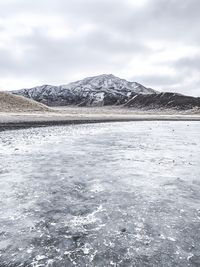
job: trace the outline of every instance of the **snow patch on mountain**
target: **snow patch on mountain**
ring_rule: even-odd
[[[132,96],[136,94],[150,94],[157,93],[156,91],[150,88],[147,88],[140,84],[136,82],[130,82],[124,79],[121,79],[111,74],[104,74],[98,76],[90,77],[74,82],[64,85],[57,86],[49,85],[38,86],[30,89],[24,89],[12,92],[12,93],[24,96],[46,104],[50,106],[75,105],[89,106],[104,105],[123,104]]]

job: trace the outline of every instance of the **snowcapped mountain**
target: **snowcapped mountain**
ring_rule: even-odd
[[[25,97],[29,98],[50,106],[63,106],[67,105],[90,106],[118,105],[122,105],[129,107],[143,109],[178,109],[183,110],[196,108],[200,109],[200,98],[191,97],[173,93],[160,93],[150,88],[147,88],[140,84],[135,82],[131,82],[118,78],[111,74],[108,75],[105,74],[97,76],[91,77],[64,85],[57,86],[49,85],[38,86],[30,89],[24,89],[16,91],[12,91],[13,94],[21,95]]]
[[[135,82],[130,82],[123,79],[118,78],[111,74],[104,74],[102,75],[86,78],[82,80],[70,83],[71,84],[57,86],[47,85],[40,86],[29,89],[24,89],[11,92],[15,94],[24,96],[51,106],[73,105],[86,106],[98,106],[118,104],[123,104],[127,102],[130,97],[136,94],[149,94],[156,93],[154,89],[147,88],[140,84]]]
[[[92,91],[100,90],[103,89],[107,89],[111,88],[117,91],[128,91],[136,93],[148,94],[156,92],[153,89],[147,88],[140,84],[135,82],[130,82],[124,79],[121,79],[111,74],[104,74],[102,75],[86,78],[82,80],[68,84],[68,85],[65,86],[72,89],[72,90],[80,88],[89,89]]]

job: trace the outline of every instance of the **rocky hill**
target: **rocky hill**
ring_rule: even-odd
[[[195,97],[187,96],[175,93],[164,92],[164,93],[151,94],[149,95],[136,94],[129,99],[124,105],[124,106],[137,108],[141,109],[173,109],[182,110],[195,109],[200,109],[200,99],[199,97]]]

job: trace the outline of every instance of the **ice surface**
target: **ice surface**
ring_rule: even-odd
[[[130,122],[128,123],[116,123],[45,128],[2,132],[0,134],[0,266],[51,266],[56,267],[69,266],[124,266],[199,266],[200,260],[200,122]]]

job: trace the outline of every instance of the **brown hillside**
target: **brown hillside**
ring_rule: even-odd
[[[43,104],[37,102],[26,98],[22,96],[20,96],[14,95],[10,93],[0,92],[0,112],[22,112],[41,111],[51,111],[51,109]]]

